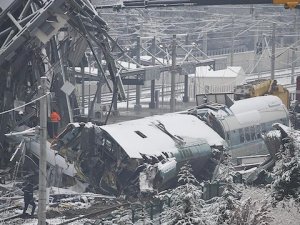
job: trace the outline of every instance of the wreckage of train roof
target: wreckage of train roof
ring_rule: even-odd
[[[129,121],[119,123],[110,125],[103,126],[100,128],[110,135],[122,148],[126,152],[130,158],[141,158],[141,155],[161,155],[162,152],[171,153],[178,149],[178,145],[182,142],[182,145],[190,145],[194,143],[202,143],[211,146],[223,146],[225,143],[221,137],[205,123],[192,115],[185,114],[169,113],[171,114],[160,115]]]

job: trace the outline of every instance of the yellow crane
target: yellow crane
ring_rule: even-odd
[[[234,91],[234,99],[237,100],[254,97],[268,95],[272,95],[276,96],[280,98],[287,108],[289,108],[290,104],[289,96],[289,92],[284,86],[277,83],[277,80],[273,80],[269,79],[267,80],[259,80],[250,82],[246,84],[236,86],[236,87]]]

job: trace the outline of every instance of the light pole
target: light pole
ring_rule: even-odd
[[[47,131],[47,99],[46,95],[47,85],[46,86],[47,81],[47,77],[41,77],[40,95],[42,97],[40,101],[40,148],[39,169],[39,191],[38,212],[38,225],[45,225],[46,223],[46,183],[47,185],[46,176],[47,172],[46,153]]]
[[[129,83],[127,86],[127,105],[126,106],[128,112],[129,109]],[[130,69],[130,60],[128,60],[128,69]],[[127,47],[126,49],[127,55],[130,49]]]
[[[162,75],[162,109],[164,106],[164,93],[165,77],[165,70]],[[168,54],[166,46],[164,44],[160,44],[159,47],[162,49]],[[165,64],[165,58],[163,55],[163,64]]]

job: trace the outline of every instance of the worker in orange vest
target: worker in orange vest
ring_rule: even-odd
[[[52,138],[56,138],[58,134],[58,125],[61,119],[60,115],[59,114],[56,110],[53,110],[50,115],[50,118],[52,126],[52,134],[49,136]]]

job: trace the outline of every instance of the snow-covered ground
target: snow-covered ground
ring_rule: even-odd
[[[271,222],[270,221],[270,225],[299,225],[300,223],[300,207],[299,203],[295,203],[295,200],[291,199],[289,200],[284,200],[278,203],[273,207],[271,204],[269,214],[271,218],[273,218]],[[257,202],[257,205],[261,205],[265,199],[266,200],[271,201],[270,197],[270,193],[271,191],[269,187],[261,186],[263,187],[255,187],[247,186],[249,187],[241,186],[240,187],[241,189],[243,194],[242,199],[246,199],[250,197],[252,200]]]

